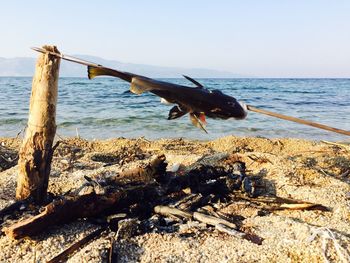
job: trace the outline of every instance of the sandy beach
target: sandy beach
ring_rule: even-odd
[[[350,15],[350,1],[105,1],[61,1],[54,6],[42,1],[32,2],[4,0],[1,6],[0,89],[0,263],[88,263],[295,263],[350,263]]]
[[[160,153],[165,154],[169,169],[180,164],[180,170],[185,168],[208,156],[219,156],[238,159],[246,164],[248,176],[260,176],[263,181],[263,195],[268,196],[275,196],[305,201],[326,206],[330,211],[310,210],[279,210],[266,212],[258,203],[248,199],[238,199],[214,207],[215,211],[240,218],[241,228],[263,239],[260,245],[238,237],[220,232],[213,227],[193,224],[172,233],[157,231],[128,236],[120,236],[113,246],[119,262],[323,262],[326,258],[332,262],[345,262],[349,260],[350,234],[350,146],[345,143],[341,144],[291,139],[241,138],[230,136],[211,141],[199,141],[180,139],[163,139],[151,141],[144,138],[132,139],[120,138],[116,139],[89,141],[78,138],[68,138],[63,140],[54,155],[48,191],[58,195],[77,188],[85,181],[84,176],[106,176],[137,160],[143,160]],[[0,240],[0,262],[34,262],[44,262],[55,256],[78,240],[95,230],[97,226],[89,221],[81,219],[70,223],[53,227],[32,238],[12,240],[2,233]],[[1,147],[0,202],[1,209],[14,202],[17,168],[14,161],[22,140],[13,138],[1,138],[0,143]],[[115,236],[115,232],[107,231],[69,257],[68,262],[107,262],[111,236]]]

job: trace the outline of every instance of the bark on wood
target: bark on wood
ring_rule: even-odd
[[[56,130],[56,123],[55,121],[59,72],[60,58],[47,54],[41,54],[37,62],[35,74],[33,79],[27,131],[19,153],[19,170],[17,184],[16,197],[20,200],[32,197],[37,203],[41,203],[46,197],[48,182],[51,166],[52,155],[53,153],[52,146]],[[59,52],[55,46],[44,46],[43,48],[49,51]]]

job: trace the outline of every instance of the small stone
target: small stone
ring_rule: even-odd
[[[347,194],[346,192],[346,197],[344,197],[348,200],[350,200],[350,192],[348,192]]]

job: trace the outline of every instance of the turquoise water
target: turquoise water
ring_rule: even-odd
[[[57,113],[58,135],[63,136],[76,136],[77,130],[81,137],[88,139],[102,139],[116,137],[134,138],[144,136],[151,139],[162,138],[182,137],[194,139],[212,139],[227,135],[244,136],[258,136],[270,138],[293,137],[320,140],[348,140],[348,136],[341,135],[251,112],[245,120],[219,120],[207,119],[208,124],[207,129],[210,134],[206,134],[191,124],[187,116],[171,121],[167,120],[168,112],[172,106],[161,104],[159,98],[151,94],[134,95],[126,92],[129,88],[129,84],[114,78],[101,78],[90,80],[83,78],[61,78],[59,82],[59,92]],[[292,116],[302,118],[343,129],[350,130],[350,79],[198,79],[203,84],[210,89],[218,89],[250,105]],[[26,127],[32,78],[0,77],[0,136],[12,137]],[[179,84],[192,85],[184,79],[163,79]]]

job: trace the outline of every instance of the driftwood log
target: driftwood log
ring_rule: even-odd
[[[66,197],[55,201],[44,207],[44,211],[35,216],[19,222],[9,227],[4,229],[5,233],[10,237],[16,239],[34,235],[53,225],[66,223],[79,218],[91,217],[100,215],[104,212],[121,209],[129,206],[135,203],[140,202],[144,199],[152,199],[157,194],[155,185],[151,184],[135,186],[105,194],[97,194],[94,192],[80,196]]]
[[[32,196],[36,203],[41,203],[46,197],[49,177],[53,152],[53,142],[56,131],[56,122],[55,122],[59,72],[60,58],[47,54],[41,54],[37,62],[35,73],[32,84],[32,91],[30,101],[30,105],[27,131],[19,153],[19,160],[18,165],[19,169],[17,183],[16,198],[22,200]],[[59,52],[55,46],[44,46],[44,50]]]
[[[216,198],[227,198],[234,191],[237,198],[244,192],[246,200],[259,200],[250,196],[255,195],[251,183],[247,183],[248,177],[245,176],[245,168],[244,163],[238,162],[234,163],[231,168],[218,166],[217,167],[200,165],[194,168],[184,175],[178,176],[166,172],[165,156],[161,155],[135,168],[123,170],[115,176],[96,181],[90,178],[86,178],[88,182],[77,190],[60,197],[44,207],[43,211],[36,215],[2,229],[10,237],[16,239],[37,234],[52,226],[69,222],[81,218],[87,218],[96,216],[123,213],[142,218],[149,218],[156,206],[156,212],[165,215],[175,215],[189,220],[193,219],[214,226],[220,231],[240,236],[256,242],[254,237],[247,233],[243,234],[236,229],[236,225],[223,219],[197,212],[195,207],[208,203],[212,195]],[[178,203],[178,198],[183,201],[179,206],[188,208],[182,210],[163,206],[170,204]],[[293,205],[293,209],[309,209],[313,204],[308,203],[307,207],[301,202],[293,202],[299,204],[298,208]],[[18,205],[11,208],[5,208],[0,214],[4,216],[7,212],[17,208]],[[187,195],[184,190],[189,188],[194,194]],[[294,203],[289,199],[289,205]],[[278,202],[278,208],[282,204]]]
[[[150,182],[151,177],[157,178],[158,174],[164,174],[166,167],[165,158],[163,154],[155,158],[146,165],[128,170],[126,170],[117,176],[123,181],[124,175],[127,177],[131,175],[138,176],[139,179],[143,178],[149,183],[141,183],[137,185],[127,185],[124,187],[113,187],[107,186],[102,193],[91,192],[83,195],[64,196],[45,206],[43,211],[37,215],[21,221],[3,229],[4,232],[10,237],[16,239],[34,235],[53,225],[66,223],[76,219],[96,216],[105,213],[111,213],[114,211],[119,211],[133,204],[142,202],[145,200],[156,200],[159,196],[157,185],[155,182]]]
[[[165,155],[159,155],[148,163],[132,169],[127,169],[123,171],[115,176],[108,178],[103,182],[96,182],[90,178],[86,178],[88,183],[77,190],[57,199],[44,207],[43,212],[24,220],[18,222],[8,227],[2,229],[11,238],[18,239],[27,236],[32,236],[46,229],[50,226],[69,222],[79,218],[86,218],[104,214],[110,214],[122,211],[129,208],[133,205],[137,206],[138,214],[151,214],[154,206],[167,202],[170,196],[174,193],[182,192],[183,188],[191,188],[191,191],[206,194],[216,193],[220,196],[224,196],[228,193],[234,190],[239,190],[245,176],[245,168],[244,164],[239,162],[231,169],[225,169],[222,167],[216,167],[200,165],[194,168],[185,175],[175,176],[166,172]]]

